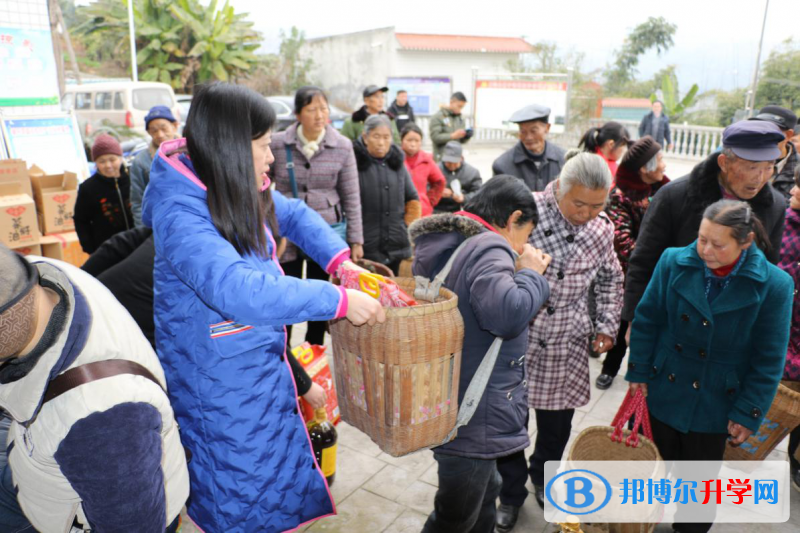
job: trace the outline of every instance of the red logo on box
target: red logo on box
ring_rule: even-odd
[[[7,213],[14,217],[20,216],[22,214],[26,211],[26,208],[22,206],[15,206],[17,207],[13,207],[6,210]]]
[[[67,194],[62,194],[64,195],[57,195],[53,197],[54,201],[60,204],[64,204],[65,203],[70,199],[71,195]]]

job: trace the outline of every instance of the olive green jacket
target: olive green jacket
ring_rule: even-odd
[[[447,142],[452,141],[451,134],[460,129],[466,129],[465,121],[462,114],[455,115],[449,108],[442,108],[430,118],[429,132],[433,147],[433,151],[434,157],[437,162],[440,160],[442,151]],[[458,140],[463,144],[469,141],[466,137]]]
[[[354,141],[362,136],[364,128],[364,122],[369,116],[366,110],[366,106],[362,106],[363,107],[353,113],[350,117],[346,119],[340,133],[352,141]],[[391,120],[392,135],[394,143],[399,145],[401,140],[395,121],[390,115],[383,111],[380,114],[386,114]]]

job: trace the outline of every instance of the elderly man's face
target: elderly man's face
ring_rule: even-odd
[[[720,178],[721,183],[726,190],[741,200],[749,200],[755,197],[774,174],[774,161],[766,161],[756,162],[720,154],[718,163],[722,172]]]
[[[400,107],[405,106],[408,101],[408,96],[406,92],[399,92],[401,93],[397,93],[396,98],[397,103]]]
[[[584,225],[596,218],[605,207],[608,194],[608,189],[590,189],[584,186],[576,184],[571,187],[558,201],[558,207],[564,217],[572,224],[576,226]]]
[[[524,122],[519,124],[519,138],[525,148],[535,154],[539,154],[543,152],[545,148],[545,143],[547,135],[550,130],[550,124],[537,120],[535,121]]]

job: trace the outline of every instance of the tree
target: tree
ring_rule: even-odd
[[[758,107],[771,104],[780,105],[796,111],[800,106],[800,42],[796,42],[789,38],[776,49],[772,51],[764,63],[758,87],[757,94]]]
[[[259,55],[259,63],[241,83],[265,95],[286,94],[291,94],[304,85],[314,85],[308,76],[313,67],[313,60],[302,56],[300,51],[305,41],[305,33],[294,26],[287,32],[280,30],[281,43],[278,54]]]
[[[220,9],[216,0],[212,0],[206,8],[197,0],[132,0],[136,34],[137,60],[142,81],[160,81],[172,85],[175,89],[190,92],[195,84],[213,80],[225,80],[244,75],[259,61],[254,51],[260,46],[261,35],[252,28],[253,23],[245,21],[247,14],[236,14],[227,1]],[[85,21],[75,29],[75,33],[83,37],[87,45],[87,49],[100,62],[114,61],[120,67],[130,68],[129,52],[127,4],[125,0],[97,0],[87,6],[78,8],[76,15],[86,17]]]
[[[678,88],[678,80],[676,75],[674,66],[669,66],[662,76],[661,81],[660,97],[664,107],[664,112],[671,120],[676,121],[680,120],[688,109],[694,105],[699,88],[697,84],[693,85],[685,96],[681,99]],[[655,92],[649,96],[652,103],[659,97]]]
[[[635,80],[639,60],[648,50],[655,49],[660,54],[670,49],[674,43],[673,39],[677,26],[668,22],[662,17],[650,17],[647,21],[637,26],[626,38],[621,48],[615,52],[615,63],[606,71],[606,93],[615,95],[624,89],[625,85]]]

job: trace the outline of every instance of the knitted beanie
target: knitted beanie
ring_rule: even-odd
[[[620,167],[624,167],[629,171],[638,175],[640,169],[643,167],[662,150],[662,146],[658,143],[649,135],[641,138],[636,141],[629,147],[620,164]]]
[[[38,280],[37,270],[21,256],[0,243],[0,358],[6,358],[17,354],[30,342],[35,332],[37,320],[35,294],[34,288]]]
[[[92,148],[92,160],[95,161],[100,157],[111,154],[116,155],[121,157],[123,154],[120,143],[114,138],[107,134],[102,134],[96,138]]]

